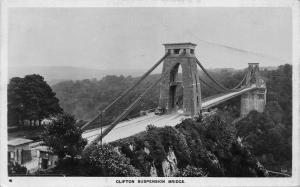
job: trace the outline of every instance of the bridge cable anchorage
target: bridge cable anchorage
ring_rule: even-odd
[[[103,114],[108,110],[116,103],[121,99],[126,96],[129,92],[135,88],[151,73],[157,66],[161,64],[161,63],[170,53],[168,52],[154,65],[145,73],[143,75],[139,80],[134,83],[131,87],[126,90],[118,97],[112,102],[96,116],[90,121],[86,123],[86,124],[81,127],[82,130],[88,126],[99,120],[99,119],[101,116],[101,114]]]
[[[125,109],[123,113],[117,117],[117,119],[113,122],[103,131],[102,135],[98,135],[89,145],[86,146],[89,146],[93,144],[95,144],[102,140],[118,123],[122,120],[132,111],[142,98],[144,96],[153,88],[162,80],[163,76],[162,76],[154,83],[143,92],[129,107]]]
[[[242,80],[238,85],[231,89],[229,89],[225,87],[213,78],[207,71],[196,57],[196,61],[197,63],[203,71],[210,79],[211,80],[218,86],[223,90],[226,91],[237,91],[236,88],[240,86],[245,79],[247,74],[246,72],[246,74]]]

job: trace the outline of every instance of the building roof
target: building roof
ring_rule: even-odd
[[[179,45],[189,45],[196,46],[196,44],[189,42],[185,42],[183,43],[167,43],[162,45],[166,46]]]
[[[51,151],[48,146],[38,146],[31,149],[33,150],[37,150],[47,152],[51,152]]]
[[[15,139],[9,140],[8,143],[9,146],[17,146],[30,143],[34,141],[33,140],[21,138],[17,138]]]
[[[197,45],[189,42],[185,42],[187,43],[173,43],[163,44],[165,47],[165,49],[195,49],[196,46]]]
[[[41,141],[37,141],[32,143],[28,146],[31,148],[37,147],[43,144],[45,142]]]

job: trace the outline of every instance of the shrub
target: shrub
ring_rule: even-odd
[[[84,151],[83,155],[83,159],[87,162],[93,171],[95,171],[96,175],[105,176],[140,176],[140,172],[136,169],[130,164],[130,160],[113,147],[110,145],[106,144],[101,147],[100,145],[92,145]]]
[[[76,121],[74,117],[74,116],[67,114],[60,114],[55,117],[50,124],[46,126],[42,136],[42,138],[46,145],[52,148],[53,152],[58,155],[60,159],[64,158],[67,155],[73,158],[81,153],[87,143],[87,141],[86,140],[82,138],[82,130],[74,124],[76,124]]]
[[[199,168],[192,166],[189,165],[184,168],[179,170],[178,171],[175,176],[178,177],[206,177],[207,175],[208,174],[204,172],[202,168]]]

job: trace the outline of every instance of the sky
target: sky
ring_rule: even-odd
[[[287,8],[208,8],[204,7],[192,8],[146,8],[9,8],[8,47],[8,67],[39,66],[71,66],[98,69],[148,69],[164,55],[163,43],[191,42],[197,44],[195,54],[206,68],[245,68],[249,62],[258,62],[263,66],[276,66],[286,63],[291,63],[292,53],[292,33],[291,10]]]

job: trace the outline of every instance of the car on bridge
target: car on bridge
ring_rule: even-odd
[[[155,110],[154,114],[157,115],[163,115],[166,111],[166,109],[164,108],[159,107]]]

